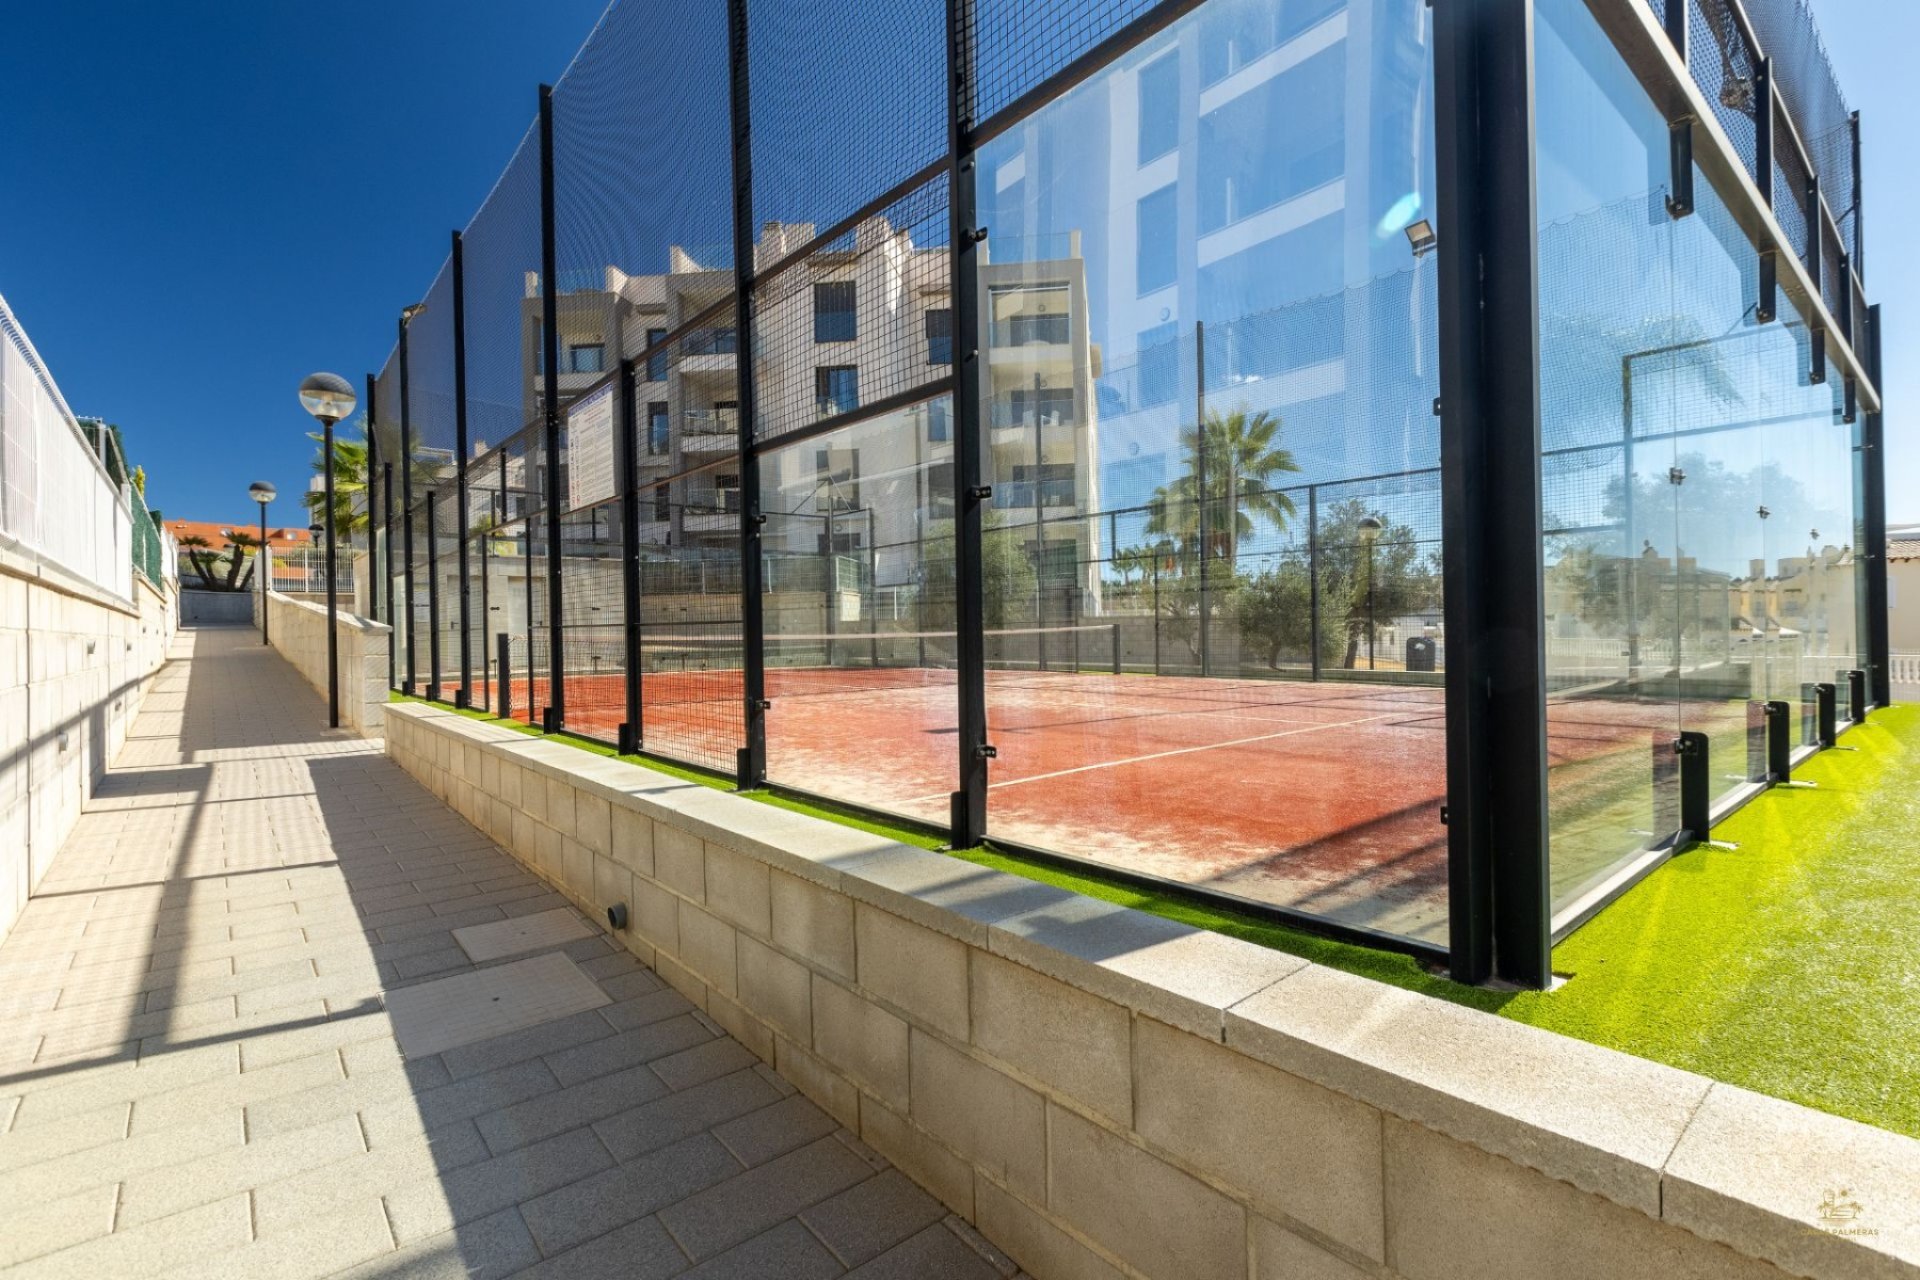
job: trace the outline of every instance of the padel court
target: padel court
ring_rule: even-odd
[[[1343,672],[1318,682],[1249,672],[1230,678],[1117,671],[1115,627],[1106,625],[988,633],[989,833],[1000,839],[1409,937],[1443,943],[1446,931],[1445,692],[1433,676],[1414,684],[1402,673]],[[768,637],[768,777],[797,790],[944,826],[956,771],[956,695],[951,633]],[[1675,731],[1674,702],[1613,696],[1554,699],[1549,708],[1550,782],[1593,839],[1571,829],[1555,865],[1555,884],[1590,877],[1597,869],[1575,851],[1591,843],[1596,859],[1617,862],[1624,836],[1650,836],[1655,827],[1650,762]],[[730,772],[741,737],[742,681],[738,638],[676,636],[645,639],[640,679],[641,747],[652,754]],[[625,677],[606,637],[570,637],[565,722],[570,731],[613,743],[625,715]],[[525,666],[517,662],[509,688],[514,718],[530,718]],[[537,678],[530,691],[536,720],[549,682]]]

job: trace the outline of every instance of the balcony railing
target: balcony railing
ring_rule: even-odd
[[[1058,477],[1037,482],[1029,481],[1000,482],[994,485],[992,502],[996,508],[1006,510],[1031,509],[1036,503],[1036,495],[1042,508],[1072,507],[1076,504],[1075,485],[1073,477]]]
[[[1070,317],[1064,314],[1020,315],[994,322],[991,331],[992,347],[1007,348],[1050,345],[1064,345],[1070,342]]]

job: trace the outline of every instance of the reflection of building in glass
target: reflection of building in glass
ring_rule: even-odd
[[[728,308],[732,270],[708,268],[677,247],[668,273],[632,276],[608,266],[601,280],[563,291],[558,299],[561,404],[564,409],[624,360],[637,360],[635,393],[642,544],[725,557],[736,551],[739,526],[737,355],[740,339]],[[759,300],[755,365],[762,437],[855,410],[946,376],[953,356],[947,251],[916,246],[911,233],[876,216],[856,229],[845,248],[812,254],[805,269],[774,275]],[[1013,271],[989,266],[984,281],[992,304],[985,344],[993,387],[990,437],[1015,481],[993,496],[1002,524],[1019,527],[1096,504],[1093,357],[1085,320],[1085,266],[1064,242],[1065,257]],[[885,427],[763,453],[763,490],[794,506],[788,511],[765,502],[768,559],[833,553],[853,558],[880,585],[904,585],[930,523],[952,517],[952,431],[944,398],[908,407],[909,430],[889,415]],[[533,421],[543,395],[540,280],[529,273],[522,307],[524,408]],[[1084,562],[1097,557],[1092,526],[1066,519],[1044,531],[1049,553]],[[813,225],[769,223],[758,247],[765,268],[814,238]],[[569,524],[568,541],[618,541],[610,522]],[[875,501],[876,483],[911,480],[913,494]],[[649,356],[648,350],[707,314],[715,316]]]

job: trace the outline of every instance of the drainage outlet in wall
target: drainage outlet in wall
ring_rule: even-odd
[[[628,911],[625,904],[613,904],[607,908],[606,913],[609,927],[617,932],[626,930],[628,922]]]

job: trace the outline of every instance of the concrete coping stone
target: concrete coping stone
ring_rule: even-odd
[[[390,625],[372,620],[343,609],[336,609],[336,624],[341,627],[371,635],[389,635],[393,631]],[[324,616],[326,612],[326,606],[320,603],[297,599],[276,591],[271,593],[271,598],[282,605],[305,610]]]
[[[1390,1113],[1793,1272],[1817,1278],[1920,1277],[1920,1141],[1709,1080],[1705,1077],[1326,967],[1252,944],[691,783],[643,778],[643,771],[420,704],[396,704],[390,712],[501,750],[518,762],[842,893]],[[1837,1231],[1820,1216],[1823,1196],[1844,1187],[1862,1207],[1860,1224],[1879,1233]]]

